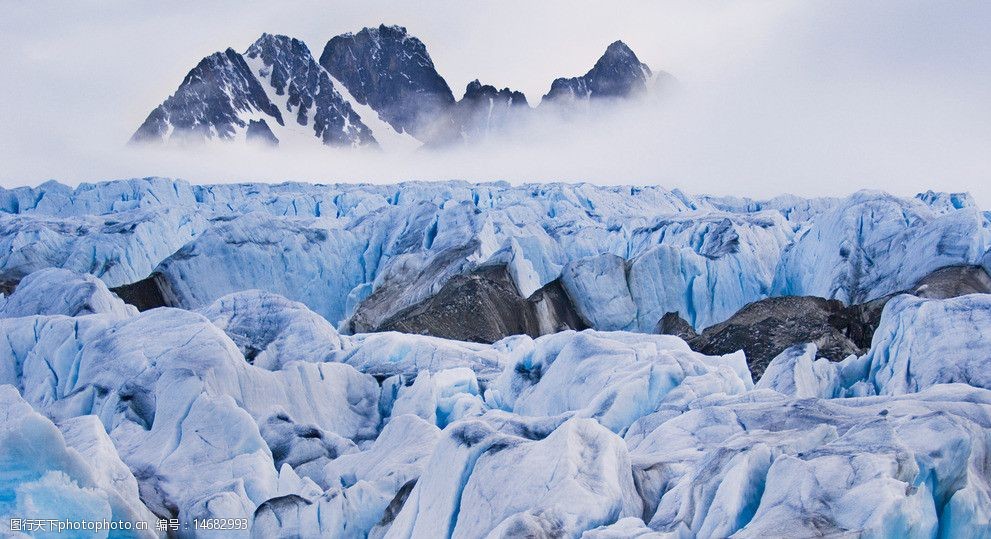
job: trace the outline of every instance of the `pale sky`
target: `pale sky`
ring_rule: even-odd
[[[33,185],[51,177],[67,183],[149,175],[183,177],[197,182],[309,180],[314,181],[397,181],[405,179],[446,179],[530,181],[564,180],[630,184],[658,183],[691,191],[764,197],[786,192],[802,195],[836,195],[867,187],[908,195],[924,189],[971,191],[985,209],[991,204],[991,2],[898,1],[594,2],[583,1],[417,2],[228,2],[32,1],[0,0],[0,186]],[[611,41],[622,38],[652,69],[669,71],[683,83],[677,101],[644,110],[625,110],[599,122],[551,126],[527,135],[525,143],[438,154],[390,155],[266,152],[226,149],[195,152],[138,152],[124,145],[149,112],[174,91],[186,73],[204,56],[229,46],[241,52],[263,32],[287,34],[304,40],[317,58],[329,37],[380,23],[404,25],[425,43],[438,69],[459,97],[470,79],[521,90],[535,104],[555,77],[584,74]]]

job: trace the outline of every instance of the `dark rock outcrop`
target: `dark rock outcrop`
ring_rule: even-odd
[[[772,359],[786,349],[796,344],[815,343],[819,350],[819,356],[838,362],[851,354],[863,355],[870,347],[874,332],[879,325],[884,305],[898,293],[868,302],[847,307],[840,301],[808,296],[790,296],[766,298],[747,305],[724,322],[711,326],[698,335],[692,335],[690,325],[675,313],[667,313],[658,323],[657,332],[680,336],[697,352],[713,355],[730,353],[739,350],[744,350],[753,378],[758,380]],[[980,266],[952,266],[939,269],[922,279],[912,288],[903,292],[925,298],[944,299],[972,293],[991,293],[991,276]]]
[[[376,28],[365,28],[358,32],[339,35],[328,41],[318,61],[334,78],[342,83],[358,103],[368,105],[378,113],[380,117],[398,131],[409,133],[423,141],[433,140],[436,129],[445,130],[450,126],[436,126],[437,119],[446,117],[447,110],[456,101],[447,83],[436,70],[424,44],[418,39],[409,35],[404,27],[382,25]]]
[[[864,351],[845,333],[849,324],[847,310],[841,301],[808,296],[788,296],[768,298],[749,304],[736,313],[729,319],[706,329],[697,337],[688,341],[693,350],[709,355],[728,354],[742,349],[746,355],[748,364],[755,380],[759,378],[772,359],[786,349],[795,344],[811,342],[818,346],[820,355],[834,361],[839,361],[852,354],[860,354]]]
[[[0,280],[0,294],[7,296],[11,295],[15,290],[19,282],[18,280]]]
[[[434,256],[429,263],[414,269],[406,268],[401,272],[387,278],[356,306],[354,311],[343,324],[344,332],[353,334],[378,331],[388,318],[393,318],[395,314],[406,310],[427,300],[435,294],[437,283],[445,283],[458,275],[471,273],[475,265],[468,260],[478,247],[477,241],[473,240],[460,247],[444,250]],[[400,239],[396,249],[401,252],[410,249],[423,241],[421,232],[427,230],[427,226],[413,226],[406,229],[412,232]],[[413,221],[415,223],[425,223],[422,218]],[[424,213],[423,218],[428,218]]]
[[[545,285],[533,293],[528,299],[528,304],[533,307],[538,326],[536,335],[551,334],[570,329],[577,330],[587,329],[588,327],[575,308],[559,278]]]
[[[852,354],[861,355],[868,349],[885,304],[893,295],[860,305],[846,306],[841,301],[809,296],[770,297],[748,304],[726,321],[709,327],[699,334],[675,312],[666,313],[657,324],[656,333],[675,335],[686,341],[693,350],[709,355],[721,355],[743,350],[755,380],[759,378],[772,359],[786,349],[797,344],[816,343],[820,356],[838,362]],[[395,331],[429,335],[458,340],[491,343],[509,335],[526,334],[535,337],[569,329],[587,329],[559,279],[547,284],[528,298],[521,297],[505,265],[483,266],[451,277],[437,293],[390,316],[374,326],[360,327],[359,331]],[[991,292],[991,278],[979,265],[942,268],[923,279],[907,293],[928,297],[946,298],[968,293]],[[371,321],[376,317],[363,314],[361,309],[375,309],[373,302],[361,305],[351,321]]]
[[[125,302],[136,307],[140,312],[160,307],[175,307],[174,303],[166,299],[171,296],[167,282],[158,274],[154,274],[146,278],[129,284],[109,288],[113,292]]]
[[[527,334],[534,337],[568,329],[585,329],[559,281],[554,281],[541,288],[528,298],[521,297],[506,267],[501,265],[479,267],[467,274],[454,276],[433,296],[391,316],[378,326],[374,331],[398,331],[406,333],[424,334],[456,340],[491,343],[511,335]]]
[[[379,327],[378,331],[397,331],[408,333],[427,334],[456,340],[479,342],[494,342],[508,335],[536,333],[537,323],[532,309],[520,295],[504,266],[480,268],[467,275],[459,275],[452,278],[433,297],[391,316]]]
[[[945,299],[973,293],[991,293],[991,277],[983,267],[962,265],[940,268],[920,280],[909,290],[889,295],[864,303],[850,306],[847,310],[847,316],[850,324],[847,329],[848,336],[860,347],[865,350],[870,347],[874,332],[879,324],[884,307],[891,298],[903,293],[911,294],[922,298]]]
[[[920,280],[912,290],[908,292],[919,297],[937,299],[945,299],[973,293],[991,293],[991,277],[982,266],[950,266],[939,269]]]
[[[698,337],[697,333],[690,323],[688,323],[685,319],[681,318],[677,312],[668,312],[659,320],[655,328],[655,333],[660,334],[676,336],[688,342],[690,342]]]

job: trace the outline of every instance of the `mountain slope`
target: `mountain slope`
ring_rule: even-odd
[[[231,49],[206,57],[188,74],[174,94],[152,111],[130,140],[134,143],[161,142],[244,141],[295,147],[316,143],[336,147],[380,146],[386,150],[470,144],[492,140],[493,135],[512,137],[537,118],[524,93],[481,83],[477,79],[468,84],[462,99],[456,99],[444,77],[437,70],[424,43],[401,26],[382,25],[332,37],[326,44],[317,62],[304,42],[282,35],[264,34],[241,55]],[[542,103],[569,104],[628,99],[649,93],[666,94],[674,80],[667,72],[653,73],[625,43],[616,40],[584,76],[555,79]]]
[[[308,142],[314,140],[330,146],[374,146],[376,142],[371,132],[348,102],[335,88],[329,76],[315,61],[304,43],[286,36],[264,34],[242,55],[231,49],[207,57],[188,74],[174,95],[153,111],[131,139],[133,143],[171,141],[198,142],[209,140],[256,140],[274,145],[288,138]]]
[[[370,106],[397,131],[412,134],[421,140],[428,138],[434,122],[455,100],[447,82],[436,70],[424,44],[418,39],[409,35],[405,27],[381,25],[377,28],[365,28],[358,32],[339,35],[328,41],[318,61],[334,78],[342,83],[360,104]]]
[[[284,125],[281,112],[270,100],[243,57],[229,47],[226,51],[215,53],[203,59],[185,78],[175,93],[153,111],[131,138],[131,142],[145,142],[158,140],[176,139],[189,141],[207,139],[234,139],[245,132],[251,119]]]
[[[372,133],[351,106],[336,89],[327,72],[318,65],[303,42],[286,36],[263,34],[247,51],[245,55],[255,74],[270,91],[273,102],[280,103],[282,110],[286,112],[287,126],[294,123],[303,127],[313,126],[309,130],[325,144],[335,146],[359,146],[376,143]]]
[[[638,59],[634,52],[623,41],[616,41],[608,46],[605,52],[588,72],[581,76],[569,78],[559,78],[554,80],[548,93],[544,97],[542,103],[548,103],[575,100],[579,101],[606,98],[624,98],[643,93],[647,90],[647,84],[653,75],[650,68]]]

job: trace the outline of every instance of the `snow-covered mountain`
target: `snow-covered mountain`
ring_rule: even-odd
[[[242,55],[231,49],[209,56],[188,74],[176,92],[151,113],[132,138],[132,142],[227,140],[253,141],[274,145],[289,139],[303,143],[318,141],[330,146],[374,146],[376,142],[370,130],[336,89],[328,74],[316,63],[305,44],[289,37],[264,34]]]
[[[471,82],[459,101],[434,65],[424,43],[399,26],[380,26],[333,37],[327,42],[317,63],[304,42],[285,36],[264,34],[242,55],[231,49],[207,57],[186,76],[176,92],[150,114],[131,139],[134,143],[207,140],[252,141],[273,145],[305,146],[316,141],[335,147],[381,146],[387,148],[424,144],[432,146],[480,142],[495,133],[507,133],[536,114],[522,92]],[[654,76],[626,45],[619,41],[611,44],[589,72],[580,77],[555,79],[543,103],[584,102],[606,98],[629,99],[645,94],[655,79],[671,77],[664,72]]]
[[[145,142],[170,139],[187,140],[216,138],[227,139],[246,137],[250,125],[260,134],[271,133],[267,120],[284,126],[282,111],[273,104],[243,57],[231,48],[205,58],[188,74],[175,93],[153,111],[130,139],[134,142]]]
[[[655,187],[444,182],[385,185],[237,184],[193,185],[160,177],[67,187],[56,182],[0,192],[0,534],[18,536],[12,518],[114,520],[151,524],[139,537],[155,537],[157,519],[179,519],[185,535],[206,518],[232,519],[232,536],[413,537],[983,537],[991,533],[991,492],[987,456],[991,451],[991,217],[965,195],[927,192],[911,199],[864,191],[842,198],[757,200],[697,195]],[[327,103],[303,90],[312,66],[259,52],[254,60],[272,68],[265,83],[283,89],[295,112],[313,120]]]

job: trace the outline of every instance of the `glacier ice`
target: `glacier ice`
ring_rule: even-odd
[[[960,382],[973,386],[991,389],[991,374],[985,365],[991,351],[991,295],[975,294],[942,300],[918,298],[906,295],[897,297],[886,305],[881,324],[875,334],[871,349],[867,355],[868,379],[879,393],[893,395],[916,392],[936,384]]]
[[[385,537],[434,537],[438,534],[454,537],[513,536],[556,532],[569,534],[640,513],[640,501],[634,493],[629,456],[620,438],[592,420],[575,418],[565,422],[549,433],[491,424],[479,419],[458,422],[445,431],[423,473]],[[506,497],[506,490],[515,494]]]
[[[991,420],[991,294],[983,293],[990,259],[988,218],[966,195],[925,193],[909,200],[866,191],[845,198],[760,200],[692,195],[656,188],[415,182],[397,185],[230,184],[203,186],[151,177],[70,188],[56,183],[0,191],[0,466],[0,534],[9,533],[10,517],[32,514],[67,518],[192,519],[247,518],[250,536],[435,537],[797,537],[831,534],[886,537],[991,537],[991,489],[988,485]],[[707,356],[676,336],[651,334],[662,315],[675,312],[698,330],[723,321],[751,302],[798,293],[834,298],[846,304],[878,299],[861,314],[880,317],[872,342],[839,362],[821,357],[828,344],[814,336],[779,353],[755,381],[743,352]],[[431,298],[460,276],[501,265],[523,302],[565,299],[591,330],[564,330],[544,311],[542,336],[510,335],[490,344],[376,330],[382,322]],[[113,293],[152,276],[168,306],[137,312]],[[758,326],[751,326],[754,340],[772,337]]]
[[[291,301],[279,295],[258,290],[247,290],[222,297],[200,312],[230,337],[237,345],[247,360],[256,366],[270,370],[278,370],[293,361],[322,362],[329,353],[342,347],[340,335],[331,324],[301,303]]]
[[[442,428],[454,421],[468,416],[484,414],[485,406],[480,396],[479,384],[474,372],[465,366],[457,368],[441,370],[434,373],[424,370],[417,375],[408,387],[400,374],[395,380],[389,379],[383,382],[383,405],[387,403],[393,416],[406,414],[415,415]],[[395,388],[395,398],[385,392],[391,388]]]
[[[226,517],[247,516],[273,493],[277,473],[273,463],[273,452],[260,431],[274,415],[298,426],[286,436],[271,436],[288,459],[311,450],[304,446],[326,431],[355,442],[374,438],[379,429],[378,386],[372,377],[343,364],[294,362],[275,372],[248,365],[231,339],[201,315],[168,308],[149,311],[122,322],[100,314],[73,318],[57,316],[7,319],[0,328],[5,344],[0,353],[4,363],[3,382],[16,384],[31,405],[58,420],[92,413],[100,418],[123,459],[142,484],[142,498],[158,516],[177,515],[186,521],[211,515],[211,506],[234,508]]]
[[[951,383],[910,395],[828,400],[791,398],[766,390],[742,396],[717,397],[661,424],[643,437],[627,438],[640,492],[645,494],[651,528],[686,536],[797,537],[850,533],[868,536],[983,536],[991,532],[991,507],[988,496],[986,453],[989,391]]]
[[[608,253],[571,262],[564,267],[561,276],[562,283],[570,298],[574,298],[575,308],[589,326],[606,331],[625,330],[633,329],[637,311],[628,287],[626,261],[619,256]]]
[[[255,513],[252,529],[254,537],[299,536],[363,537],[382,533],[381,526],[375,531],[380,521],[391,520],[389,513],[398,511],[395,500],[403,501],[418,479],[440,436],[440,430],[415,416],[402,414],[389,422],[372,445],[364,451],[346,453],[330,461],[311,479],[300,481],[291,467],[284,464],[282,474],[291,476],[296,484],[287,486],[285,491],[261,504]]]
[[[487,263],[506,264],[522,297],[561,277],[582,314],[597,329],[651,331],[665,312],[677,312],[698,330],[723,320],[746,304],[770,295],[812,294],[856,303],[906,289],[936,268],[956,264],[980,264],[990,245],[988,218],[963,195],[934,194],[906,200],[875,192],[860,192],[843,199],[807,199],[780,197],[767,201],[698,196],[663,189],[554,184],[547,185],[469,184],[460,182],[365,185],[249,184],[197,186],[156,177],[70,187],[55,183],[1,191],[0,280],[15,282],[38,268],[61,267],[98,276],[114,288],[158,273],[168,285],[172,307],[201,308],[229,293],[258,288],[303,303],[335,325],[356,333],[374,329],[390,316],[430,297],[449,279]],[[583,280],[596,279],[600,286],[582,286]],[[596,268],[609,259],[613,269]]]
[[[431,372],[463,367],[473,370],[478,378],[491,379],[502,372],[506,359],[500,351],[489,345],[448,340],[427,336],[404,334],[393,332],[352,335],[343,341],[342,349],[331,353],[327,359],[349,364],[362,372],[385,378],[395,375],[405,375],[411,378],[424,370]]]
[[[64,268],[79,273],[88,273],[100,278],[110,287],[132,283],[148,276],[159,262],[173,253],[205,229],[207,225],[203,215],[180,206],[176,208],[163,207],[145,210],[139,209],[109,215],[51,216],[39,213],[11,215],[0,213],[0,280],[16,282],[34,271],[51,267]]]
[[[360,284],[360,270],[347,259],[336,255],[343,252],[351,252],[356,239],[350,234],[333,234],[316,224],[285,218],[276,218],[260,212],[253,212],[215,225],[159,264],[155,271],[165,283],[166,295],[171,305],[187,308],[200,308],[227,294],[259,287],[263,282],[267,291],[277,293],[293,300],[305,300],[310,308],[330,320],[339,320],[344,314],[344,298],[323,292],[327,290],[349,290]]]
[[[0,318],[13,318],[36,315],[57,315],[76,316],[101,313],[123,318],[134,316],[138,312],[136,308],[125,303],[108,289],[104,282],[89,274],[79,274],[59,268],[45,268],[32,273],[20,281],[15,291],[10,297],[0,299]]]
[[[133,530],[133,537],[155,537],[154,516],[138,498],[138,485],[130,470],[121,462],[110,440],[94,416],[84,416],[69,419],[57,426],[31,408],[11,385],[2,385],[0,389],[0,447],[4,448],[0,462],[0,513],[4,517],[0,525],[0,532],[6,535],[15,531],[10,529],[10,518],[71,520],[144,522],[149,524],[147,532]]]
[[[787,396],[798,398],[812,398],[816,397],[831,398],[840,383],[837,379],[840,370],[826,358],[817,357],[818,347],[812,343],[796,345],[787,349],[773,359],[755,386],[755,389],[770,389]]]
[[[723,393],[742,393],[753,385],[742,353],[719,357],[706,357],[691,351],[683,341],[675,337],[626,333],[601,333],[589,330],[580,333],[564,332],[540,338],[530,343],[517,343],[512,352],[516,362],[489,386],[486,397],[494,406],[526,416],[555,416],[572,413],[580,417],[592,417],[614,432],[622,433],[638,418],[655,410],[670,400],[676,402],[698,377],[718,382],[705,389]]]
[[[662,534],[651,529],[638,517],[625,517],[611,524],[588,530],[582,533],[581,538],[584,539],[663,539],[666,534]]]
[[[838,363],[817,357],[817,347],[813,344],[792,347],[773,359],[756,388],[772,389],[788,396],[828,398],[850,396],[911,394],[939,384],[964,383],[974,387],[991,389],[991,382],[986,365],[991,343],[991,294],[972,294],[949,299],[929,299],[906,295],[897,296],[886,304],[870,350],[862,356],[851,356]]]
[[[934,270],[944,266],[978,263],[991,245],[991,226],[986,215],[972,205],[941,212],[917,199],[901,199],[880,193],[860,192],[852,196],[843,204],[821,214],[800,231],[796,240],[784,251],[774,279],[773,292],[778,295],[811,295],[838,299],[847,303],[860,303],[906,289]],[[807,271],[815,266],[818,271]]]

